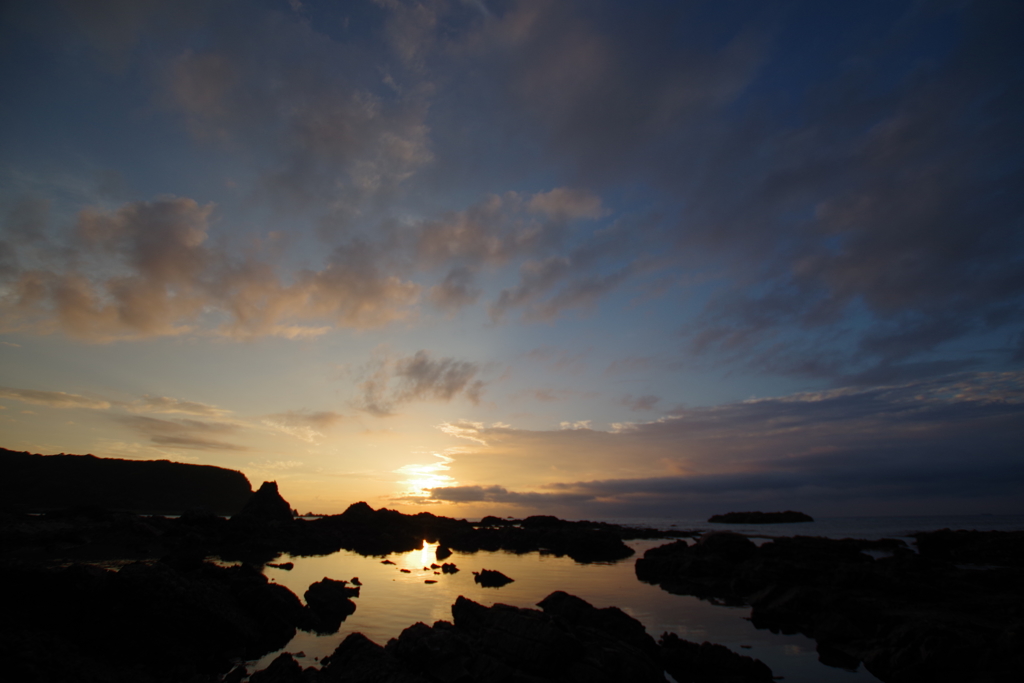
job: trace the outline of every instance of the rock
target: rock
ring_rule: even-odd
[[[270,584],[262,574],[250,567],[220,567],[205,563],[184,572],[162,562],[126,564],[118,573],[78,565],[59,571],[0,568],[0,581],[32,595],[32,601],[0,598],[4,621],[0,625],[0,652],[11,680],[132,680],[145,681],[212,680],[233,670],[232,658],[251,660],[283,647],[309,618],[307,610],[286,587]]]
[[[488,608],[460,596],[452,608],[455,635],[449,637],[449,643],[468,642],[474,655],[464,668],[476,674],[476,680],[525,680],[511,675],[508,669],[545,680],[609,683],[624,681],[664,683],[660,662],[640,649],[583,619],[575,620],[573,614],[583,615],[594,612],[603,612],[574,597],[556,595],[544,600],[553,614],[499,604]],[[634,634],[644,629],[637,621],[623,630]],[[439,621],[433,631],[445,634],[450,630]],[[564,612],[557,617],[553,612]]]
[[[302,668],[289,653],[282,653],[265,669],[252,674],[249,679],[249,683],[302,683]]]
[[[241,683],[248,675],[247,670],[244,664],[240,664],[222,677],[220,683]]]
[[[287,571],[291,571],[294,567],[294,563],[290,562],[280,563],[281,564],[273,563],[267,563],[266,566],[281,569]]]
[[[1024,612],[1024,569],[1013,565],[1013,538],[976,536],[971,532],[937,532],[937,536],[922,534],[921,555],[910,552],[900,540],[872,541],[807,537],[778,538],[759,547],[736,535],[719,532],[706,535],[690,548],[678,542],[649,550],[636,564],[636,576],[674,593],[690,594],[731,604],[750,604],[753,625],[787,633],[802,633],[815,639],[822,663],[853,670],[861,661],[874,676],[886,681],[946,680],[969,681],[1001,680],[1024,663],[1003,637],[1014,630]],[[977,556],[1006,558],[1006,566],[967,565]],[[888,551],[892,556],[875,559],[865,551]],[[957,565],[949,560],[954,557],[966,565]]]
[[[483,569],[479,572],[474,572],[474,581],[484,587],[500,587],[512,582],[513,580],[499,571],[493,570]]]
[[[507,520],[490,515],[489,515],[482,518],[478,526],[487,527],[508,526],[514,524],[515,522],[511,520]]]
[[[750,512],[731,512],[719,515],[714,515],[706,521],[710,523],[749,524],[767,524],[813,522],[813,518],[805,513],[793,511],[775,512],[767,512],[754,511]]]
[[[232,521],[241,521],[261,523],[277,522],[284,523],[291,523],[293,519],[291,506],[280,496],[276,482],[264,482],[258,491],[256,491],[240,512],[231,517]]]
[[[989,564],[1008,566],[1024,566],[1024,531],[1002,532],[997,531],[987,532],[943,529],[936,531],[915,534],[916,544],[921,555],[925,557],[963,563]]]
[[[545,613],[580,628],[595,628],[618,640],[633,646],[656,661],[660,656],[659,647],[640,622],[626,614],[617,607],[595,608],[583,599],[561,591],[556,591],[537,604]]]
[[[453,563],[445,563],[441,565],[441,569],[442,573],[447,574],[453,574],[459,571],[458,567]]]
[[[435,552],[436,559],[439,561],[443,561],[449,557],[453,554],[451,549],[446,547],[442,545],[439,545]]]
[[[321,632],[333,633],[337,630],[343,620],[355,611],[356,606],[350,597],[358,597],[360,589],[356,587],[347,587],[345,581],[336,581],[326,577],[320,581],[310,585],[304,595],[308,607],[323,620],[323,625],[316,629]]]
[[[579,563],[618,561],[631,556],[635,552],[623,541],[628,539],[691,536],[694,532],[669,531],[650,529],[638,529],[600,522],[562,520],[554,516],[541,515],[519,520],[504,520],[494,517],[485,517],[480,523],[469,528],[462,526],[451,526],[444,530],[439,539],[442,546],[455,551],[468,552],[505,550],[519,554],[534,551],[541,551],[558,556],[567,555]]]
[[[426,679],[408,670],[381,646],[371,641],[362,634],[355,632],[346,637],[329,657],[323,658],[321,671],[322,675],[330,681],[340,680],[349,683],[426,683]]]
[[[720,681],[731,683],[772,683],[773,677],[770,668],[759,660],[738,654],[721,645],[705,642],[699,645],[679,638],[675,633],[664,633],[660,641],[666,671],[679,683]]]
[[[757,551],[757,546],[745,536],[731,532],[725,531],[721,532],[713,532],[702,535],[692,548],[692,554],[705,557],[717,557],[733,562],[738,562],[752,557]]]
[[[436,584],[437,582],[437,580],[426,579],[424,582],[426,584]]]
[[[417,623],[405,629],[397,639],[390,640],[384,649],[405,667],[416,673],[426,676],[432,680],[446,681],[468,681],[479,680],[470,673],[470,668],[476,668],[474,660],[473,645],[467,635],[456,629],[450,622],[437,621],[432,628],[422,623]]]
[[[205,509],[218,514],[233,514],[240,510],[252,494],[250,483],[241,472],[212,466],[170,462],[166,460],[128,460],[71,454],[39,455],[0,448],[0,499],[6,507],[22,511],[37,511],[89,506],[161,514],[180,514],[186,511]]]

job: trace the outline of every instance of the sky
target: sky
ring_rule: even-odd
[[[352,503],[460,517],[554,514],[571,519],[709,515],[734,510],[801,510],[815,516],[1024,513],[1024,46],[1024,4],[1014,0],[613,2],[597,0],[216,0],[13,0],[0,8],[0,445],[16,450],[209,464],[243,471],[255,487],[270,479],[300,512],[338,513]]]

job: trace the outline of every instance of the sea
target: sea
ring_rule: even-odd
[[[668,631],[690,641],[719,643],[739,653],[761,660],[788,683],[861,683],[878,680],[861,666],[855,670],[833,668],[819,662],[813,639],[753,628],[749,607],[727,606],[689,596],[674,595],[635,578],[634,561],[649,549],[675,539],[628,541],[637,554],[619,562],[584,564],[538,551],[518,555],[506,551],[465,553],[456,552],[444,562],[454,562],[461,570],[455,574],[440,574],[429,567],[436,562],[436,545],[425,542],[419,550],[373,558],[343,550],[326,556],[306,557],[283,554],[273,562],[295,564],[291,571],[267,566],[263,571],[270,581],[286,586],[301,598],[309,585],[324,578],[347,581],[357,577],[362,586],[355,613],[349,616],[334,635],[318,635],[300,631],[286,647],[245,665],[250,673],[265,667],[282,652],[290,652],[303,667],[319,665],[349,633],[360,632],[382,646],[416,622],[452,621],[451,606],[460,595],[487,606],[499,603],[532,609],[549,594],[559,589],[583,598],[596,607],[615,606],[641,622],[655,639]],[[824,518],[805,523],[769,525],[710,524],[703,520],[683,518],[624,518],[603,520],[622,525],[684,531],[730,530],[744,534],[759,544],[780,536],[812,536],[867,539],[900,538],[913,550],[914,532],[943,529],[1024,530],[1024,515],[981,515],[973,516],[859,517]],[[472,572],[484,569],[498,570],[514,580],[501,588],[484,588],[474,583]]]

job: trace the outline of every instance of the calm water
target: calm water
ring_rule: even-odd
[[[444,576],[424,568],[435,562],[435,546],[425,543],[421,550],[387,556],[395,565],[381,564],[382,558],[364,557],[346,550],[320,557],[279,556],[276,562],[294,562],[291,572],[270,567],[264,570],[270,580],[288,587],[300,598],[310,584],[325,577],[348,580],[357,576],[363,584],[355,613],[347,618],[338,633],[322,637],[300,631],[283,651],[305,654],[297,659],[306,667],[329,655],[347,634],[358,631],[382,645],[418,620],[429,625],[438,620],[452,620],[450,607],[460,594],[485,605],[500,603],[531,608],[554,590],[563,590],[581,597],[597,607],[616,606],[643,623],[654,638],[668,631],[695,642],[711,641],[766,662],[776,676],[784,676],[787,683],[859,683],[878,680],[862,668],[856,673],[819,664],[814,641],[799,635],[788,636],[755,629],[748,620],[749,608],[722,607],[687,596],[676,596],[635,579],[634,562],[647,549],[667,542],[661,540],[629,542],[638,555],[617,563],[580,565],[571,560],[538,553],[519,555],[503,552],[456,553],[445,561],[456,563],[461,572]],[[636,519],[608,521],[683,529],[730,529],[763,537],[794,535],[865,538],[906,537],[913,532],[947,528],[990,530],[1024,529],[1024,516],[980,516],[970,517],[832,518],[809,523],[780,525],[710,525],[702,520]],[[499,570],[515,581],[499,589],[485,589],[474,583],[472,572],[483,568]],[[277,655],[275,651],[248,667],[250,671],[266,666]]]

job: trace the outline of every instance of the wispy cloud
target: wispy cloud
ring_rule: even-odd
[[[372,415],[380,417],[393,415],[397,406],[414,401],[435,401],[448,402],[457,397],[464,397],[474,404],[478,403],[485,384],[484,380],[478,379],[480,368],[476,363],[449,358],[433,358],[429,352],[422,350],[409,357],[396,358],[385,352],[379,354],[363,371],[365,378],[358,385],[361,395],[359,408]]]
[[[162,446],[200,450],[244,451],[251,450],[246,447],[222,441],[218,437],[236,433],[240,430],[237,425],[215,422],[206,422],[190,419],[167,420],[134,415],[114,417],[115,420],[149,438],[152,443]]]
[[[505,502],[527,505],[558,502],[563,493],[603,506],[663,513],[674,508],[712,505],[716,496],[732,497],[740,504],[747,493],[776,505],[799,499],[827,507],[841,501],[860,506],[865,514],[875,503],[908,507],[935,495],[962,502],[986,495],[1010,497],[1024,488],[1024,472],[1017,452],[1024,428],[1024,372],[962,374],[895,385],[827,390],[751,400],[705,408],[683,409],[653,421],[615,424],[607,432],[567,422],[558,432],[538,432],[472,423],[441,426],[444,432],[475,442],[477,453],[507,464],[507,476],[522,477],[521,468],[540,468],[544,462],[556,462],[568,471],[608,471],[615,462],[624,476],[571,482],[550,479],[529,491],[510,492],[497,485],[474,485],[450,491],[439,486],[437,498],[454,502]]]
[[[132,412],[178,414],[184,414],[209,417],[221,417],[229,414],[233,411],[206,404],[168,397],[147,395],[136,401],[125,405],[126,409]]]
[[[106,400],[61,392],[45,391],[4,387],[0,387],[0,397],[13,399],[32,404],[56,408],[84,408],[98,410],[105,410],[111,408],[111,403]]]
[[[311,443],[316,443],[318,439],[323,438],[324,432],[345,419],[343,415],[332,411],[304,411],[291,411],[266,416],[260,419],[261,423],[293,437]]]

